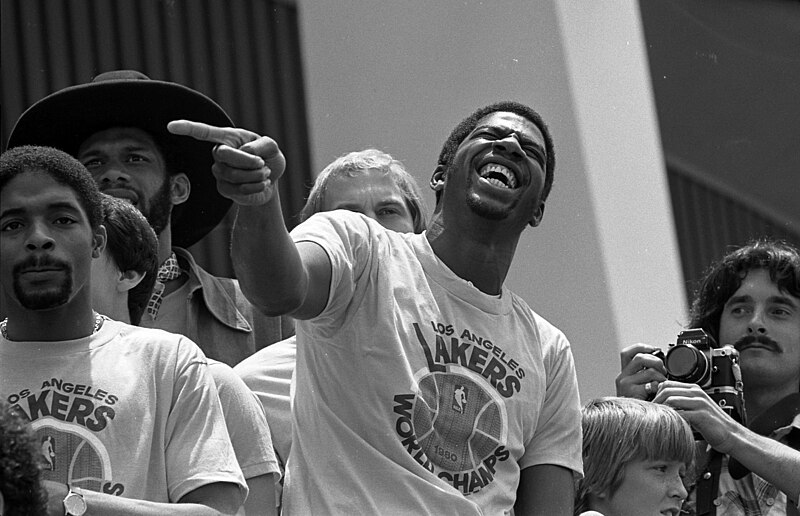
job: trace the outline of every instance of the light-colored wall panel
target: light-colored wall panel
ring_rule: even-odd
[[[672,223],[665,201],[664,181],[645,179],[664,172],[651,145],[657,138],[651,116],[628,104],[616,116],[615,125],[622,124],[626,115],[642,120],[632,128],[605,128],[601,151],[621,161],[589,166],[589,160],[598,158],[598,141],[591,138],[602,114],[590,107],[596,98],[622,85],[642,99],[649,95],[644,62],[634,62],[640,57],[623,56],[636,72],[632,78],[620,72],[595,83],[566,64],[577,59],[569,54],[602,44],[605,36],[592,29],[587,40],[577,47],[572,40],[589,20],[569,12],[558,12],[554,2],[519,0],[496,2],[430,2],[418,0],[377,3],[368,0],[330,1],[298,0],[314,166],[317,171],[339,154],[372,146],[382,148],[405,162],[419,182],[426,186],[441,146],[452,127],[475,107],[500,99],[516,99],[534,106],[548,122],[555,139],[557,160],[555,183],[541,227],[527,230],[522,238],[507,283],[536,310],[566,332],[573,345],[583,399],[613,393],[613,380],[619,369],[618,349],[633,337],[663,342],[675,336],[684,308],[679,292],[681,277],[663,278],[676,259],[672,242],[649,241],[645,249],[634,238],[622,239],[623,231],[635,236],[651,226],[667,234]],[[610,204],[622,204],[646,184],[647,200],[648,217],[643,217],[632,208],[618,223],[615,235],[604,234],[621,211],[608,212]],[[635,4],[621,6],[624,15],[613,27],[640,38]],[[597,56],[609,60],[604,71],[613,70],[617,53],[625,51],[615,36]],[[619,1],[592,8],[609,18],[621,8]],[[616,167],[622,166],[645,175],[633,185]],[[644,292],[663,301],[656,303],[644,298],[640,307],[634,301]],[[633,274],[625,274],[619,265],[628,259]],[[631,133],[647,145],[631,146]],[[593,191],[600,180],[609,182],[600,192]],[[657,286],[649,271],[657,272]],[[426,197],[432,209],[433,195]]]

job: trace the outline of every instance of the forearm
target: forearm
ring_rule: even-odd
[[[737,460],[751,471],[772,484],[780,490],[787,494],[796,505],[800,494],[800,452],[769,438],[760,435],[742,426],[741,430],[734,433],[721,451],[725,452]]]
[[[239,206],[233,230],[231,255],[233,266],[243,292],[250,302],[267,315],[282,315],[290,312],[301,304],[307,282],[298,251],[287,230],[283,219],[279,197],[275,195],[267,204],[254,206]]]
[[[239,513],[239,507],[234,508],[235,503],[231,497],[224,497],[209,504],[201,503],[168,503],[124,498],[108,494],[82,489],[73,489],[83,497],[87,509],[84,516],[159,516],[182,515],[191,516],[234,515]],[[48,514],[60,516],[64,514],[63,498],[66,494],[66,486],[61,493],[58,488],[54,489],[51,483],[45,482],[49,493]]]
[[[277,509],[276,496],[275,477],[271,474],[266,474],[253,477],[247,479],[248,491],[249,493],[244,506],[247,516],[276,516],[278,513]]]

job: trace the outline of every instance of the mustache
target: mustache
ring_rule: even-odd
[[[40,256],[32,256],[16,264],[13,268],[13,273],[16,275],[21,274],[23,270],[43,268],[57,268],[70,270],[70,267],[68,263],[51,257],[46,255],[42,255]]]
[[[779,345],[772,339],[765,335],[747,335],[738,340],[734,345],[735,349],[739,351],[746,347],[756,343],[763,345],[773,351],[780,351]]]
[[[114,181],[116,182],[101,183],[103,184],[98,185],[100,191],[103,193],[108,190],[112,189],[117,190],[127,190],[133,192],[138,196],[142,195],[141,191],[130,184],[126,182]]]

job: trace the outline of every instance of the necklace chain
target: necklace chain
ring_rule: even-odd
[[[92,334],[97,333],[101,327],[104,321],[104,317],[97,312],[93,311],[95,321],[93,329]],[[7,330],[7,323],[8,319],[6,318],[0,321],[0,333],[4,339],[8,339]]]

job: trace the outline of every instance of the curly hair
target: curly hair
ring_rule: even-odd
[[[779,290],[800,299],[800,253],[797,248],[784,241],[765,237],[753,241],[729,253],[707,270],[697,290],[690,314],[690,328],[703,328],[718,342],[721,315],[725,305],[730,298],[739,288],[750,270],[761,269],[768,271],[771,280],[778,286]]]
[[[554,145],[549,129],[539,114],[530,107],[515,101],[501,101],[479,108],[463,120],[454,128],[444,144],[438,159],[438,164],[442,166],[444,170],[448,170],[459,146],[476,127],[481,119],[493,113],[500,112],[510,112],[518,115],[530,121],[540,129],[544,137],[546,154],[545,181],[542,193],[542,201],[546,200],[551,190],[554,178],[555,156]],[[437,205],[442,193],[440,189],[436,194]]]
[[[0,491],[4,499],[6,515],[11,516],[45,515],[47,499],[46,493],[40,482],[40,466],[37,461],[38,449],[35,437],[26,419],[14,410],[4,400],[0,400]]]

